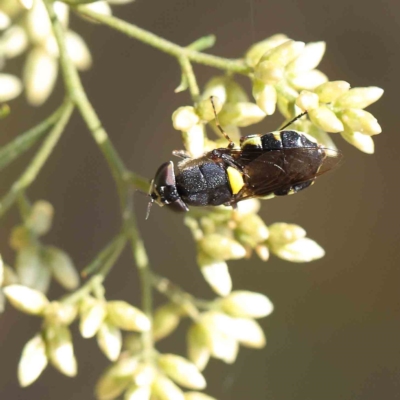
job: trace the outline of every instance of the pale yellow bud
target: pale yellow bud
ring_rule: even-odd
[[[319,105],[319,99],[318,95],[309,91],[303,90],[301,92],[296,100],[296,105],[303,111],[308,111],[317,108]]]
[[[107,16],[108,16],[112,15],[112,11],[110,6],[109,5],[106,1],[96,1],[88,4],[80,5],[80,8],[86,8],[93,12]],[[86,18],[91,22],[95,22],[95,21],[89,18]]]
[[[46,308],[45,311],[45,315],[46,321],[52,323],[57,324],[70,325],[75,319],[77,315],[77,306],[73,304],[69,304],[56,301],[52,301]]]
[[[270,60],[266,60],[260,62],[255,68],[255,79],[259,80],[265,84],[273,85],[277,83],[283,79],[284,75],[284,68],[278,64],[278,65]]]
[[[180,356],[172,354],[163,354],[158,357],[158,364],[167,375],[177,383],[182,386],[191,389],[204,389],[206,386],[206,382],[203,376],[195,365],[184,358]]]
[[[53,90],[56,80],[58,72],[58,64],[56,59],[40,47],[35,47],[28,55],[24,69],[24,79],[26,95],[28,101],[31,105],[38,106],[45,102]]]
[[[213,101],[213,103],[215,107],[215,111],[217,114],[221,111],[223,104],[221,100],[216,96],[212,96],[212,101],[212,102],[211,103],[211,98],[205,99],[199,102],[196,106],[196,112],[199,117],[204,121],[210,121],[215,119],[214,109],[213,108],[212,103]]]
[[[348,142],[354,146],[361,151],[367,154],[373,154],[374,152],[374,143],[372,137],[369,136],[361,133],[362,132],[352,132],[348,130],[343,131],[345,132],[341,132],[342,137]]]
[[[124,330],[135,331],[148,331],[151,326],[150,320],[148,318],[143,312],[124,301],[111,301],[107,303],[108,317],[113,324]]]
[[[26,16],[25,22],[29,37],[33,42],[38,43],[44,41],[47,36],[51,34],[51,23],[44,4],[43,1],[35,1],[32,7],[29,11]]]
[[[82,337],[86,338],[90,338],[96,335],[105,318],[107,313],[105,305],[103,302],[95,300],[92,305],[88,306],[81,314],[80,324],[79,327]]]
[[[259,108],[263,111],[268,115],[274,114],[276,106],[277,98],[277,93],[275,87],[272,85],[267,85],[260,81],[255,80],[253,84],[253,96]]]
[[[283,34],[276,34],[260,42],[256,43],[249,48],[245,55],[245,59],[247,64],[252,67],[255,67],[265,53],[270,50],[289,40],[287,36]]]
[[[23,387],[29,386],[31,384],[39,377],[42,372],[46,367],[48,363],[46,352],[46,346],[44,341],[41,335],[37,334],[30,340],[26,343],[23,349],[22,353],[21,358],[18,365],[18,376],[19,384]]]
[[[51,246],[47,246],[43,251],[42,259],[45,264],[51,271],[54,277],[65,289],[70,290],[76,289],[79,285],[80,281],[79,275],[74,265],[72,260],[67,253],[62,250]]]
[[[154,367],[148,364],[139,364],[139,365],[134,374],[134,380],[136,385],[139,386],[148,386],[152,384],[156,376],[156,371]]]
[[[212,96],[216,96],[223,105],[226,102],[227,98],[227,91],[226,84],[227,80],[226,76],[217,76],[215,77],[214,77],[209,81],[207,83],[202,94],[202,99],[204,100],[208,99]]]
[[[315,88],[315,92],[319,97],[320,101],[323,103],[330,103],[334,101],[345,93],[350,89],[350,84],[344,81],[331,81],[322,84]]]
[[[217,260],[221,260],[238,259],[242,258],[246,255],[246,251],[242,245],[235,240],[219,234],[208,234],[202,239],[198,243],[200,249],[209,256]]]
[[[200,121],[200,119],[195,110],[192,106],[179,107],[173,114],[172,119],[173,125],[176,130],[187,131],[189,130]]]
[[[262,244],[260,244],[255,247],[255,249],[256,253],[261,260],[264,261],[268,261],[270,254],[269,250],[267,246]]]
[[[297,75],[290,76],[290,81],[293,86],[298,90],[304,89],[307,90],[314,90],[315,88],[328,81],[327,76],[318,70],[311,70],[295,74]]]
[[[348,126],[351,131],[356,131],[366,135],[375,135],[381,133],[382,130],[376,118],[370,113],[361,109],[347,109],[340,113],[340,116],[343,122]]]
[[[176,385],[171,380],[160,374],[155,378],[152,387],[152,394],[155,395],[158,400],[184,400],[184,395],[181,389]]]
[[[269,299],[263,294],[246,291],[234,291],[224,298],[219,299],[217,303],[223,311],[230,315],[235,317],[252,318],[262,318],[267,316],[273,312],[273,305]]]
[[[139,387],[135,385],[130,386],[124,395],[124,400],[150,400],[151,396],[151,387],[147,386]]]
[[[333,111],[324,105],[320,105],[319,107],[311,110],[308,113],[310,120],[316,125],[325,131],[334,133],[336,132],[340,132],[344,130],[343,124]]]
[[[110,361],[116,361],[120,355],[122,344],[122,335],[120,329],[106,321],[104,321],[97,332],[97,341],[99,346],[102,351],[107,357]]]
[[[26,222],[26,227],[38,235],[44,235],[50,230],[54,214],[54,208],[49,202],[41,200],[34,203],[30,214]]]
[[[210,352],[208,344],[208,334],[206,329],[200,324],[193,324],[189,329],[187,333],[187,349],[188,357],[201,372],[204,369],[208,363],[210,356]]]
[[[10,247],[14,250],[18,251],[26,247],[31,246],[34,244],[35,239],[32,234],[29,230],[25,225],[21,225],[14,227],[11,232],[11,235],[9,241]]]
[[[321,60],[325,52],[326,48],[325,42],[315,42],[306,44],[304,48],[298,57],[291,62],[287,67],[287,71],[296,73],[301,72],[309,71],[317,67]]]
[[[177,327],[180,321],[181,308],[176,305],[171,303],[172,304],[166,304],[160,307],[155,311],[153,319],[153,337],[156,341],[166,337],[170,335]]]
[[[49,359],[54,367],[58,369],[63,374],[71,377],[77,375],[77,363],[74,354],[71,334],[68,328],[63,325],[51,325],[46,328],[45,334]]]
[[[198,256],[197,261],[202,273],[205,280],[218,295],[224,296],[230,293],[232,286],[232,282],[228,267],[225,261],[216,260],[206,255],[202,252],[199,252]]]
[[[288,261],[295,262],[309,262],[321,258],[325,255],[325,251],[314,241],[308,238],[302,238],[290,243],[285,244],[280,246],[272,247],[272,252],[278,257]]]
[[[266,115],[256,104],[248,102],[240,102],[236,103],[226,103],[219,115],[219,119],[222,126],[231,125],[235,125],[241,127],[245,127],[259,122],[264,119]]]
[[[306,236],[306,232],[303,228],[299,226],[294,224],[280,223],[275,223],[269,226],[269,232],[270,234],[269,239],[269,243],[276,245],[284,244],[293,242]]]
[[[335,102],[334,106],[340,108],[355,108],[362,109],[377,101],[383,94],[383,89],[376,87],[366,87],[364,88],[353,88],[348,91],[338,98]]]
[[[13,75],[0,73],[0,103],[6,102],[15,98],[21,93],[22,89],[22,85],[19,79]]]
[[[237,226],[237,231],[246,235],[250,237],[255,243],[259,243],[264,241],[268,239],[269,233],[268,229],[263,220],[256,214],[250,214],[243,218],[239,220]]]
[[[3,55],[7,58],[12,58],[17,56],[23,53],[27,49],[28,45],[28,40],[26,32],[21,26],[15,25],[4,31],[1,42],[1,48]]]
[[[48,299],[42,292],[29,288],[25,286],[14,284],[16,285],[10,285],[4,288],[3,290],[7,298],[14,307],[23,312],[28,314],[41,315],[45,310],[49,303]]]
[[[204,148],[205,144],[204,125],[199,123],[191,127],[188,131],[182,132],[182,139],[185,147],[188,152],[191,156],[191,157],[196,158],[202,156],[205,152]]]
[[[292,40],[288,40],[270,50],[263,55],[260,61],[261,62],[265,60],[269,60],[277,65],[284,66],[288,64],[294,59],[300,55],[306,43],[300,42],[296,42]]]
[[[92,64],[92,58],[89,49],[87,45],[81,36],[76,33],[72,31],[68,31],[66,34],[66,46],[68,54],[71,60],[78,69],[82,70],[86,70],[90,68]]]
[[[237,341],[242,345],[253,348],[263,348],[266,344],[266,338],[262,329],[258,323],[252,319],[242,318],[233,318],[231,323],[232,329],[232,334]]]
[[[8,15],[2,11],[0,9],[0,30],[4,30],[4,29],[8,28],[11,22],[11,21]]]

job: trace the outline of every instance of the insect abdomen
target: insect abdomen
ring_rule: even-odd
[[[231,200],[232,195],[226,171],[217,163],[204,161],[196,165],[186,166],[180,171],[176,177],[176,183],[178,192],[185,203],[189,205],[200,206],[205,206],[210,205],[214,206],[224,204]]]

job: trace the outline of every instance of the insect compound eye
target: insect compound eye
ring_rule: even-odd
[[[176,185],[174,169],[174,165],[172,161],[168,161],[170,162],[163,163],[158,169],[155,175],[154,182],[154,188],[165,186],[174,186]]]

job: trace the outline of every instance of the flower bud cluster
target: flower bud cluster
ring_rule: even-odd
[[[146,362],[141,360],[140,356],[127,351],[122,353],[118,360],[102,374],[96,386],[96,397],[100,400],[113,400],[124,394],[124,399],[131,400],[146,400],[153,398],[171,400],[213,400],[213,398],[197,391],[206,388],[206,382],[204,377],[196,366],[191,362],[183,357],[173,354],[153,354],[151,360]],[[195,391],[185,392],[178,386]]]
[[[265,336],[261,327],[254,319],[262,318],[268,316],[273,310],[273,306],[267,297],[262,294],[245,291],[235,291],[223,298],[219,298],[212,303],[209,311],[202,313],[196,321],[190,328],[187,335],[188,357],[200,370],[204,369],[209,361],[210,357],[220,359],[227,363],[233,363],[238,355],[239,345],[254,348],[261,348],[265,346],[266,342]]]
[[[189,212],[185,219],[186,225],[190,228],[197,243],[197,261],[204,278],[218,295],[225,296],[232,291],[232,281],[226,261],[250,257],[253,251],[264,261],[268,261],[270,253],[289,261],[298,262],[306,262],[321,258],[324,254],[323,249],[316,243],[310,239],[305,237],[306,233],[303,229],[295,225],[277,223],[268,227],[258,215],[259,201],[255,199],[251,199],[238,203],[238,210],[233,213],[229,208],[218,208],[210,212],[202,214],[195,211]]]
[[[16,252],[15,270],[20,284],[40,291],[46,293],[51,282],[52,277],[62,286],[68,290],[72,290],[78,287],[80,279],[73,262],[67,253],[60,249],[53,246],[42,245],[39,238],[48,233],[51,227],[54,211],[52,205],[45,201],[38,201],[32,207],[29,214],[23,224],[16,226],[12,231],[10,239],[10,245]]]
[[[333,133],[340,132],[344,139],[362,151],[368,153],[373,153],[374,145],[371,136],[381,133],[381,128],[373,115],[363,110],[382,96],[383,90],[377,87],[359,88],[350,89],[350,84],[344,81],[329,81],[323,73],[316,69],[325,52],[325,42],[318,42],[306,44],[291,40],[284,35],[278,34],[252,46],[246,53],[245,58],[248,65],[254,68],[253,89],[253,95],[258,106],[268,115],[274,114],[276,105],[287,120],[291,119],[302,112],[307,111],[313,126],[307,125],[305,132],[311,134],[317,130]]]

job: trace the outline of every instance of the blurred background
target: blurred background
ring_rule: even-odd
[[[299,224],[327,251],[326,258],[307,264],[292,264],[273,257],[266,264],[257,259],[229,263],[235,288],[265,293],[275,305],[275,312],[261,322],[268,339],[267,347],[261,351],[242,348],[235,364],[228,366],[214,359],[205,371],[209,394],[221,400],[259,399],[288,400],[345,400],[400,399],[400,314],[399,283],[400,274],[399,167],[400,141],[397,105],[400,81],[400,2],[393,0],[370,1],[328,0],[138,0],[132,4],[113,8],[114,14],[174,42],[185,45],[206,34],[216,33],[217,43],[209,52],[226,57],[240,57],[252,43],[276,33],[284,33],[293,39],[307,42],[323,40],[327,42],[327,52],[319,68],[332,80],[346,80],[353,86],[377,86],[386,89],[383,98],[369,109],[378,119],[384,132],[375,138],[376,154],[372,156],[361,153],[338,137],[336,143],[345,155],[345,161],[341,168],[323,178],[312,188],[296,195],[264,202],[261,214],[268,224],[279,221]],[[172,128],[171,115],[176,108],[190,103],[189,93],[173,94],[181,78],[175,59],[102,26],[90,24],[73,16],[71,26],[85,38],[94,56],[94,68],[82,75],[88,94],[118,150],[130,169],[150,178],[161,163],[171,159],[171,150],[181,148],[180,135]],[[118,201],[107,166],[79,117],[75,115],[57,148],[29,193],[31,200],[46,199],[53,204],[56,211],[53,229],[45,240],[68,251],[81,270],[119,228]],[[109,363],[98,349],[95,340],[80,339],[74,326],[76,352],[79,365],[78,378],[70,379],[50,368],[28,389],[19,388],[15,374],[22,346],[39,330],[40,320],[18,313],[9,306],[0,323],[0,398],[5,399],[93,399],[93,387],[99,375]],[[153,208],[149,221],[145,221],[146,197],[135,195],[136,212],[153,268],[187,290],[207,299],[214,297],[196,267],[194,242],[182,223],[182,216],[173,214],[164,209]],[[1,122],[1,145],[40,121],[59,104],[63,91],[60,81],[56,91],[42,108],[31,108],[22,97],[10,103],[13,114]],[[137,304],[140,298],[138,278],[128,251],[120,260],[106,281],[108,299],[124,299]],[[0,222],[0,252],[9,263],[13,263],[13,255],[7,244],[10,230],[20,220],[15,210]],[[0,176],[1,192],[5,193],[30,157],[31,153],[15,163]],[[160,350],[184,354],[184,324],[178,332],[160,343]],[[244,134],[272,131],[281,123],[274,115]],[[219,71],[195,65],[200,86]],[[8,65],[8,71],[20,76],[22,61],[17,59]],[[64,292],[53,282],[50,297],[55,298]]]

